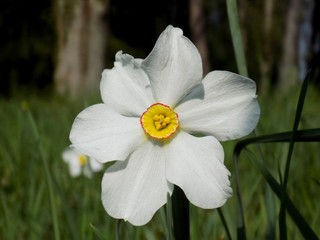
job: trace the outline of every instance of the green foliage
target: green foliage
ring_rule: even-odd
[[[29,108],[33,116],[52,179],[54,198],[59,230],[62,239],[102,239],[116,239],[117,221],[109,217],[101,205],[100,184],[103,173],[98,173],[91,180],[84,177],[70,178],[67,165],[61,160],[61,152],[70,144],[68,137],[72,123],[77,114],[86,106],[98,100],[88,100],[86,104],[73,102],[55,96],[46,98],[31,97],[23,99],[0,100],[0,108],[2,112],[0,134],[0,239],[54,239],[54,231],[48,187],[46,181],[46,176],[38,146],[28,118],[28,112],[24,110]],[[310,227],[319,235],[320,216],[318,174],[320,168],[319,155],[319,143],[296,143],[293,153],[287,187],[287,193],[292,202]],[[265,197],[266,191],[266,183],[262,175],[256,169],[250,159],[255,158],[259,155],[255,146],[247,147],[254,155],[241,154],[239,162],[239,173],[247,239],[263,239],[267,231],[267,212],[271,210]],[[290,131],[294,118],[299,89],[295,89],[287,95],[263,96],[260,100],[262,115],[257,131],[258,135]],[[227,238],[228,235],[218,210],[205,210],[190,206],[190,225],[191,239],[208,239]],[[123,221],[119,227],[122,239],[163,239],[168,235],[162,209],[145,227],[133,227]],[[288,144],[280,142],[273,144],[266,143],[261,148],[267,169],[279,183],[278,166],[284,170]],[[320,117],[318,113],[319,92],[311,88],[307,95],[300,125],[301,130],[319,127]],[[236,239],[237,220],[236,198],[232,197],[222,208],[223,217],[233,239]],[[226,156],[225,163],[232,173],[231,182],[235,189],[234,167],[232,163],[232,154],[235,142],[224,142]],[[301,237],[300,233],[294,222],[288,217],[287,228],[288,238]],[[279,201],[275,201],[274,209],[277,214],[280,208]],[[278,234],[278,220],[275,219],[275,230]],[[273,192],[271,198],[277,198]]]
[[[264,145],[260,145],[261,149],[254,148],[250,148],[251,151],[247,158],[263,177],[263,183],[268,183],[272,190],[273,196],[277,196],[281,200],[276,202],[275,206],[269,206],[267,198],[264,203],[267,211],[276,209],[275,213],[279,213],[279,226],[278,231],[282,239],[288,238],[291,239],[298,234],[306,239],[316,239],[319,234],[317,227],[313,223],[319,220],[318,208],[314,213],[312,210],[306,215],[306,203],[315,206],[319,199],[318,194],[313,193],[317,188],[315,183],[309,184],[313,174],[315,174],[314,170],[306,169],[309,164],[314,169],[320,168],[319,164],[316,160],[319,151],[316,147],[320,140],[320,128],[311,129],[307,125],[308,130],[301,130],[297,131],[299,116],[302,112],[303,100],[307,85],[304,83],[300,96],[297,109],[293,116],[296,114],[294,129],[293,131],[284,132],[261,136],[248,139],[239,142],[235,149],[235,157],[239,156],[241,149],[250,144],[254,144],[264,143]],[[304,106],[309,114],[313,104],[310,104],[315,96],[313,91],[311,91],[309,101],[307,96],[307,104]],[[292,108],[295,101],[290,101],[291,107],[287,103],[284,109]],[[286,211],[292,219],[284,218]],[[306,202],[296,199],[302,197]],[[287,124],[287,130],[290,130],[290,124]],[[292,127],[294,119],[290,119]],[[306,147],[310,152],[306,155]],[[270,122],[275,126],[276,122]],[[305,191],[306,187],[311,190]],[[304,117],[310,119],[309,115]],[[316,148],[310,149],[312,145]],[[301,174],[302,170],[306,175]],[[317,122],[319,118],[313,120]],[[287,142],[291,145],[283,144]],[[294,142],[296,147],[293,149]],[[287,149],[289,145],[289,154]],[[291,163],[291,171],[289,168]],[[311,178],[306,182],[307,178]],[[271,220],[275,223],[275,219]],[[240,166],[243,163],[239,162]],[[281,114],[279,110],[278,115]],[[284,185],[285,181],[287,185]]]
[[[291,165],[294,147],[299,135],[298,128],[307,91],[311,73],[310,70],[302,85],[298,102],[295,112],[295,117],[293,125],[290,132],[285,134],[290,136],[285,139],[282,133],[271,135],[264,137],[256,137],[250,140],[241,141],[235,148],[234,161],[236,188],[236,193],[238,208],[237,233],[238,239],[247,239],[246,226],[244,218],[244,211],[241,194],[238,161],[240,153],[243,147],[251,142],[257,144],[258,155],[252,161],[271,189],[280,199],[279,222],[279,238],[286,240],[288,235],[286,212],[291,216],[300,232],[305,239],[318,239],[316,235],[292,202],[287,194],[287,187],[290,167]],[[238,68],[240,74],[247,76],[247,70],[238,15],[237,4],[235,0],[228,0],[227,5],[228,15],[232,40]],[[279,163],[278,167],[279,181],[275,180],[269,171],[259,143],[262,140],[273,143],[284,141],[290,142],[285,162],[283,161],[285,165],[283,172]],[[266,217],[268,221],[265,235],[267,238],[274,239],[276,235],[275,224],[275,218],[274,201],[271,197],[272,193],[268,187],[266,191],[265,204],[267,207],[267,215]],[[319,143],[319,129],[311,130],[307,133],[303,132],[308,138],[316,136],[315,141]],[[307,141],[300,138],[299,141]]]
[[[80,104],[56,97],[43,98],[31,97],[24,100],[16,99],[8,100],[0,99],[0,107],[2,112],[0,134],[0,239],[58,239],[58,235],[63,239],[97,239],[98,231],[107,239],[115,239],[117,221],[108,217],[101,203],[100,185],[103,173],[98,173],[91,180],[84,177],[70,178],[68,167],[62,160],[62,151],[70,144],[68,137],[72,123],[77,114],[84,108],[84,104]],[[123,235],[126,240],[128,236],[132,239],[143,239],[150,235],[156,238],[165,234],[159,217],[156,217],[152,224],[142,227],[133,229],[130,225],[124,222]],[[48,173],[50,174],[52,189],[52,194],[47,182]],[[58,233],[54,230],[55,224],[53,215],[57,216]],[[47,163],[49,172],[47,173],[43,161],[44,156]],[[33,127],[37,129],[39,135],[35,135]],[[34,127],[32,122],[29,117],[34,119]],[[39,143],[42,150],[39,152]],[[93,100],[89,100],[91,105]]]

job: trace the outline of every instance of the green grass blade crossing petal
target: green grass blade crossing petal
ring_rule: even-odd
[[[239,74],[244,76],[248,76],[248,72],[246,63],[244,47],[243,45],[241,32],[238,13],[237,4],[236,0],[227,0],[226,2],[227,6],[227,10],[230,30],[234,50]],[[236,190],[237,196],[238,212],[239,214],[237,222],[238,222],[237,231],[238,239],[246,239],[246,234],[245,225],[241,195],[239,183],[239,179],[237,166],[235,164],[235,170],[236,186],[237,184]]]

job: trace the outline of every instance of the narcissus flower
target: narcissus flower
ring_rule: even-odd
[[[158,209],[167,202],[167,193],[172,194],[175,184],[181,188],[190,202],[201,208],[217,208],[223,205],[232,194],[229,179],[230,173],[224,165],[224,151],[219,141],[239,138],[248,134],[255,128],[259,118],[260,110],[256,97],[256,87],[255,82],[245,77],[226,71],[212,71],[202,79],[202,62],[199,52],[189,39],[184,36],[181,29],[168,26],[158,39],[151,53],[144,59],[136,59],[129,55],[118,51],[113,69],[104,70],[100,87],[103,103],[94,105],[82,111],[75,120],[70,135],[73,146],[102,163],[117,160],[105,173],[102,182],[102,201],[105,209],[112,217],[126,220],[135,225],[142,225],[147,223]]]
[[[98,172],[102,170],[103,166],[101,163],[81,153],[75,149],[73,148],[68,148],[63,151],[62,156],[63,159],[69,166],[70,175],[73,177],[77,177],[81,175],[82,172],[86,177],[91,178],[94,172]]]

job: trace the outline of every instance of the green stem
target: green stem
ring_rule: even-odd
[[[168,234],[167,232],[168,236],[167,239],[170,240],[174,239],[172,237],[172,217],[173,219],[172,214],[172,204],[169,192],[167,195],[167,204],[166,208],[167,212],[167,226]]]
[[[174,191],[172,195],[172,203],[173,221],[175,240],[189,240],[190,238],[189,214],[189,202],[181,188],[177,186],[175,186]]]
[[[123,226],[122,222],[123,223],[121,219],[119,219],[118,221],[117,219],[116,230],[116,240],[118,240],[122,239],[121,237],[122,233],[121,235],[122,229],[122,224]]]

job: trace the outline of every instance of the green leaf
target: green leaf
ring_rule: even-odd
[[[295,118],[293,126],[292,134],[290,139],[290,143],[288,151],[285,169],[285,173],[284,174],[282,188],[283,194],[282,194],[280,210],[279,216],[279,220],[280,238],[283,239],[287,239],[286,226],[286,221],[285,212],[286,206],[284,203],[284,197],[286,192],[287,184],[289,176],[289,172],[291,163],[292,155],[295,142],[295,136],[298,129],[299,124],[301,117],[304,104],[305,98],[307,92],[309,80],[310,79],[311,71],[309,71],[304,81],[301,89],[299,98],[297,106]]]
[[[36,123],[30,110],[27,110],[27,115],[30,125],[32,131],[35,139],[42,162],[44,170],[45,176],[46,185],[47,185],[49,193],[49,199],[50,203],[51,211],[54,233],[54,239],[56,240],[60,240],[60,234],[57,215],[57,211],[55,197],[56,194],[54,193],[52,179],[51,173],[49,169],[47,158],[46,158],[44,149],[42,145],[40,136]]]
[[[217,211],[218,209],[219,216],[221,220],[227,234],[229,240],[233,239],[231,237],[231,236],[228,226],[222,211],[222,208],[218,208]]]
[[[239,73],[244,76],[248,76],[248,72],[246,63],[244,47],[243,46],[241,31],[239,21],[239,19],[237,7],[236,0],[228,0],[226,1],[227,5],[227,10],[232,40],[233,45],[235,53],[236,60]]]
[[[106,239],[103,234],[102,234],[100,230],[97,229],[94,225],[90,223],[90,225],[93,230],[95,234],[98,238],[98,239],[102,240],[106,240]]]
[[[234,150],[234,154],[237,156],[239,155],[242,149],[251,144],[270,143],[290,142],[292,136],[292,132],[288,130],[288,132],[277,133],[266,135],[256,137],[248,138],[238,142],[236,145]],[[314,129],[300,130],[296,131],[296,133],[294,137],[294,141],[297,142],[315,142],[320,141],[320,128],[316,128]]]
[[[248,72],[246,62],[240,26],[237,5],[236,0],[227,0],[227,10],[232,41],[234,50],[239,74],[244,76],[248,76]],[[238,174],[237,165],[235,165],[235,174],[237,187],[236,190],[238,213],[239,213],[237,222],[238,228],[237,226],[237,231],[238,239],[246,239],[246,233],[243,212],[240,189],[239,184],[239,179]]]
[[[256,137],[246,139],[238,142],[235,147],[234,152],[234,160],[235,168],[237,171],[238,159],[240,154],[243,149],[247,146],[251,144],[272,143],[290,142],[292,137],[292,132],[282,132],[284,133],[279,133]],[[286,209],[304,237],[307,239],[318,239],[316,235],[307,223],[291,201],[285,193],[285,196]],[[275,180],[266,167],[262,161],[251,156],[250,158],[255,166],[262,174],[273,191],[280,199],[282,190],[281,185]],[[294,142],[311,142],[320,141],[320,127],[315,129],[301,130],[296,131],[294,138]],[[237,192],[241,192],[240,191],[239,183],[237,183]],[[237,229],[239,231],[243,230],[242,228]],[[239,180],[235,181],[238,182]]]
[[[298,210],[290,199],[286,192],[284,196],[284,202],[286,206],[286,209],[292,219],[301,232],[305,239],[318,239],[317,235],[315,234]],[[275,179],[271,174],[263,163],[253,156],[253,153],[246,149],[246,152],[248,156],[252,161],[254,165],[260,172],[264,177],[267,182],[275,194],[277,195],[280,200],[281,198],[283,193],[282,191],[282,187]]]
[[[242,201],[240,183],[239,173],[238,166],[238,154],[234,154],[234,159],[233,157],[234,163],[234,174],[236,186],[236,190],[237,206],[238,219],[237,220],[237,236],[239,240],[245,240],[246,238],[246,232],[245,227],[244,214]]]

